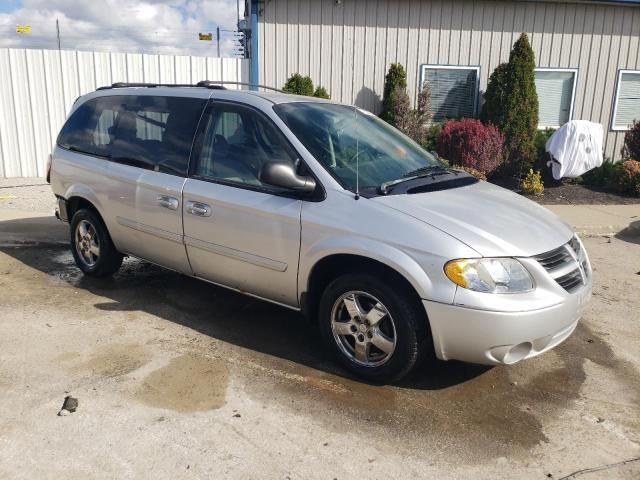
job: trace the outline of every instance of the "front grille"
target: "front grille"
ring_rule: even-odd
[[[556,279],[557,283],[561,285],[564,289],[570,292],[581,285],[583,283],[582,279],[582,275],[579,269],[567,274],[562,276]]]
[[[574,236],[568,243],[548,252],[533,257],[551,276],[554,280],[568,292],[572,292],[584,284],[586,280],[588,272],[588,267],[586,259],[581,251],[581,246],[578,238]]]
[[[569,245],[573,250],[578,258],[580,257],[580,252],[581,248],[580,243],[577,237],[575,235],[568,243]]]
[[[548,271],[551,272],[560,268],[566,264],[574,260],[571,255],[567,250],[565,245],[562,246],[549,252],[540,255],[534,258]]]

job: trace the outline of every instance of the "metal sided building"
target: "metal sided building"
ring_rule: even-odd
[[[600,123],[605,127],[605,156],[618,160],[625,130],[634,118],[640,119],[640,1],[593,1],[349,0],[254,0],[250,7],[257,33],[253,43],[259,54],[253,58],[252,81],[280,88],[295,71],[311,77],[315,83],[326,87],[334,100],[355,104],[376,113],[380,111],[384,77],[391,63],[399,62],[406,68],[410,93],[414,97],[423,79],[431,85],[434,119],[478,115],[488,78],[498,64],[508,60],[510,49],[522,31],[528,33],[536,56],[536,81],[540,105],[540,127],[556,127],[571,119],[585,119]]]

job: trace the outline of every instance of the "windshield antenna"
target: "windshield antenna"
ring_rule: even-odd
[[[357,200],[360,198],[359,189],[359,132],[358,125],[357,110],[354,105],[354,116],[356,123],[356,190],[354,199]]]

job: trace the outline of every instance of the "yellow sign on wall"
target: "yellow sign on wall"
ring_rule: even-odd
[[[19,33],[30,33],[31,31],[31,26],[29,25],[16,25],[16,32]]]

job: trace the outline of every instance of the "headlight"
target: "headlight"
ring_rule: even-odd
[[[457,285],[471,290],[490,293],[519,293],[533,290],[533,281],[530,274],[520,262],[512,258],[483,258],[481,259],[459,259],[450,261],[445,264],[444,270],[447,277]]]

